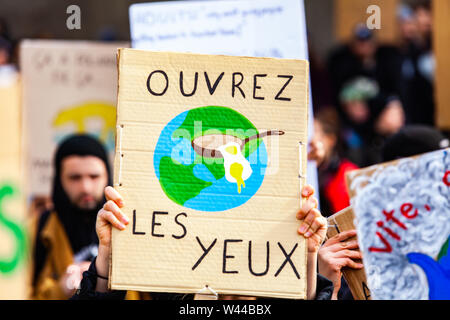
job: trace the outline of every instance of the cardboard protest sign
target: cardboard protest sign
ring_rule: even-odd
[[[119,84],[116,153],[114,171],[115,188],[124,196],[124,212],[131,220],[130,226],[124,231],[113,230],[112,258],[110,277],[110,288],[164,292],[198,293],[207,286],[221,294],[251,295],[301,299],[306,297],[306,240],[297,234],[298,224],[295,215],[300,207],[300,182],[305,183],[306,153],[300,142],[305,141],[307,132],[308,66],[307,61],[234,57],[139,51],[122,48],[119,52]]]
[[[116,117],[117,77],[116,52],[118,47],[125,47],[127,43],[107,43],[80,41],[26,40],[21,43],[20,52],[20,63],[23,76],[23,100],[26,167],[28,192],[32,195],[49,196],[52,176],[52,160],[57,144],[70,134],[77,133],[91,133],[102,141],[110,153],[112,161],[114,150],[115,121]]]
[[[450,219],[450,150],[446,149],[414,157],[378,165],[347,173],[347,180],[352,206],[356,216],[359,246],[363,253],[368,284],[373,299],[450,299],[450,257],[449,253]]]
[[[354,269],[347,267],[342,269],[343,276],[346,280],[351,291],[352,295],[355,300],[370,300],[370,291],[368,287],[364,269]],[[354,214],[351,206],[333,215],[328,218],[328,223],[329,227],[327,233],[327,237],[331,238],[344,231],[356,229],[354,223]],[[357,239],[357,237],[352,237],[346,241],[351,241]]]
[[[263,57],[308,60],[308,47],[305,12],[303,0],[257,0],[197,1],[174,1],[139,3],[131,5],[129,10],[132,47],[138,49],[157,51],[169,51],[240,56]],[[316,162],[308,161],[307,168],[307,181],[319,192]],[[309,113],[309,138],[313,133],[313,116],[312,103],[310,98]]]
[[[25,202],[23,187],[21,160],[20,90],[19,80],[17,76],[9,79],[7,83],[1,80],[0,91],[0,143],[1,147],[0,152],[0,267],[0,299],[24,299],[28,298],[30,274],[28,255],[29,249]]]

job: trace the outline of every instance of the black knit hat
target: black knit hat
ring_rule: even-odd
[[[94,156],[100,158],[105,164],[108,173],[109,175],[110,170],[106,151],[102,144],[92,136],[82,134],[84,135],[73,135],[66,138],[59,146],[56,152],[54,160],[55,174],[55,178],[60,175],[60,172],[62,161],[65,158],[72,155],[83,156]]]
[[[383,148],[383,161],[389,161],[401,158],[408,157],[438,150],[444,148],[449,147],[449,140],[445,138],[445,136],[437,130],[429,126],[417,125],[411,125],[403,128],[396,134],[389,138],[386,142]]]

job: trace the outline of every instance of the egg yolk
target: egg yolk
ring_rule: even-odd
[[[230,146],[225,149],[229,154],[236,155],[238,151],[236,147],[234,146]]]
[[[234,179],[235,177],[238,189],[238,192],[240,195],[241,191],[241,184],[245,189],[245,183],[243,179],[242,178],[243,167],[242,164],[236,162],[230,165],[230,174]]]

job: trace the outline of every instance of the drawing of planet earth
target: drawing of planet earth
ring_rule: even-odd
[[[154,152],[154,169],[162,189],[169,199],[184,207],[201,211],[215,212],[228,210],[240,206],[248,201],[259,189],[263,181],[267,165],[267,152],[263,139],[254,139],[246,142],[241,150],[235,142],[239,141],[242,145],[245,139],[259,133],[255,126],[241,114],[230,108],[215,106],[208,106],[188,110],[178,115],[165,126],[160,135]],[[209,154],[196,151],[193,147],[193,142],[213,135],[231,137],[234,141],[221,147],[223,156],[214,158]]]

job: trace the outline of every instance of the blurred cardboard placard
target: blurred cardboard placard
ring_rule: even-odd
[[[341,269],[344,277],[348,284],[352,294],[355,300],[370,300],[370,291],[368,287],[364,269],[354,269],[347,267]],[[327,233],[327,237],[331,238],[341,233],[342,232],[355,229],[354,220],[354,214],[351,206],[348,207],[333,215],[328,218],[328,223],[329,227]],[[351,241],[357,239],[357,237],[352,237],[346,241]],[[360,263],[362,261],[356,261]]]
[[[114,151],[117,87],[117,70],[116,53],[118,47],[129,47],[127,43],[107,43],[80,41],[37,40],[26,40],[21,43],[20,50],[20,64],[23,77],[23,93],[24,131],[26,167],[27,193],[33,196],[49,196],[52,180],[52,160],[57,144],[70,134],[79,133],[90,133],[101,140],[110,154],[111,162],[113,157]]]
[[[0,151],[0,274],[0,299],[28,299],[30,280],[29,248],[25,199],[22,190],[23,186],[21,160],[21,136],[20,79],[16,76],[9,79],[7,84],[2,78],[0,89],[0,143],[2,147]]]
[[[447,40],[450,39],[450,2],[446,1],[436,1],[438,0],[432,2],[433,18],[433,30],[432,34],[433,40],[433,51],[436,61],[434,86],[435,88],[435,99],[436,103],[435,122],[438,127],[443,130],[450,131],[450,90],[448,90],[448,83],[450,83],[450,42]]]
[[[125,205],[123,211],[132,221],[125,231],[113,230],[112,260],[110,274],[110,288],[143,291],[197,293],[208,287],[221,294],[229,294],[306,299],[306,240],[297,234],[298,222],[295,215],[300,206],[300,192],[299,173],[303,184],[306,168],[306,153],[298,143],[306,141],[308,109],[308,65],[306,61],[156,52],[122,49],[119,53],[119,81],[117,137],[114,177],[115,187],[124,197]]]
[[[361,24],[365,25],[373,31],[377,38],[382,43],[397,43],[399,36],[398,19],[397,17],[399,4],[400,0],[379,0],[375,1],[369,0],[334,0],[334,14],[335,34],[337,39],[343,43],[352,39],[356,25]]]
[[[449,282],[450,258],[448,247],[450,232],[450,148],[437,151],[349,172],[347,176],[347,184],[350,194],[352,207],[356,217],[359,246],[363,253],[365,270],[372,299],[403,299],[407,300],[430,299],[450,299]]]

